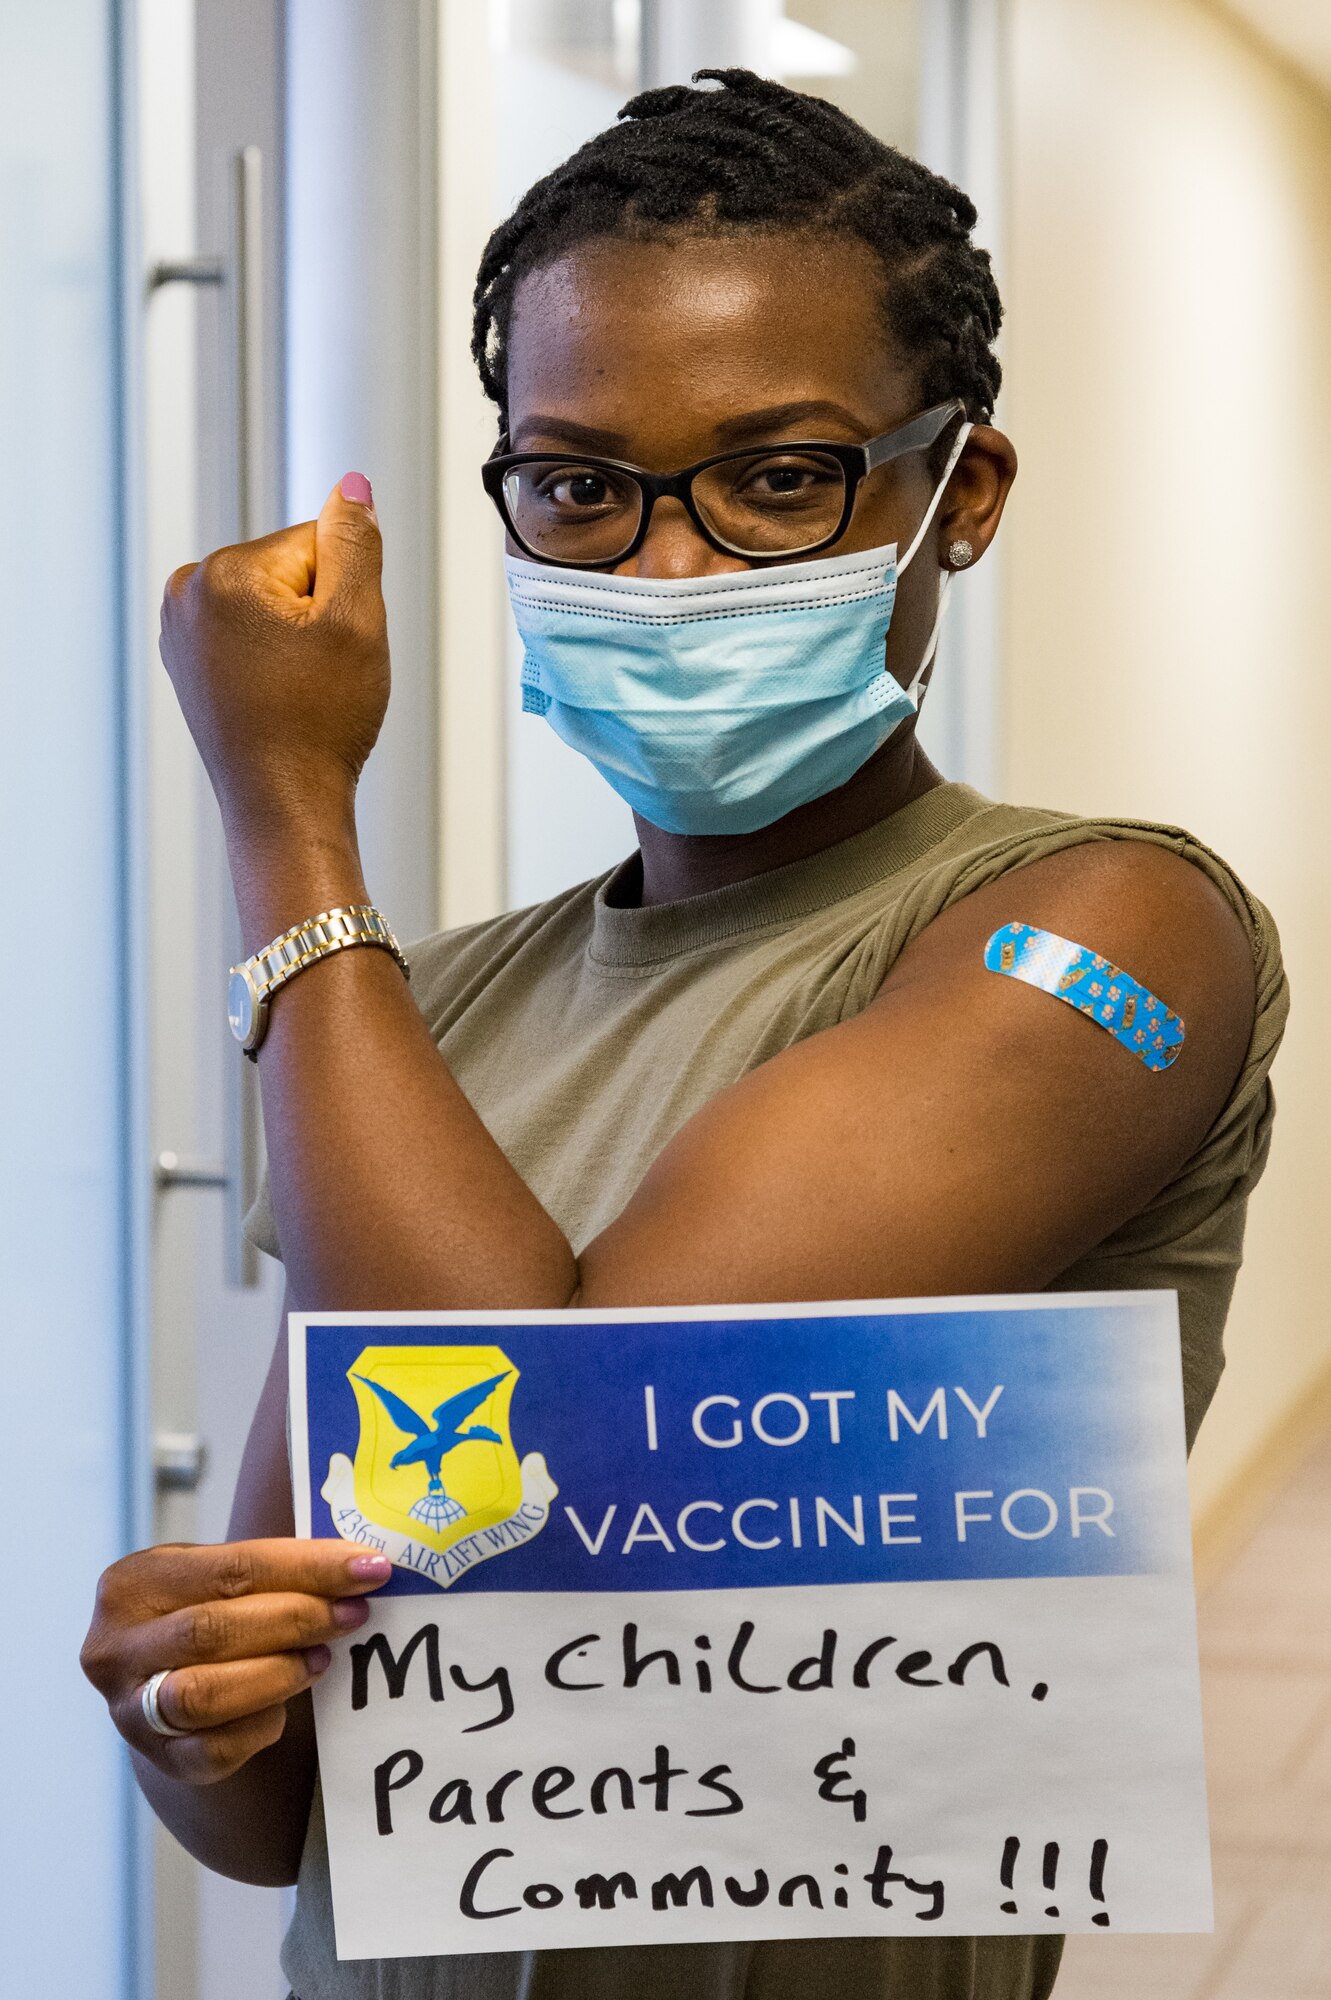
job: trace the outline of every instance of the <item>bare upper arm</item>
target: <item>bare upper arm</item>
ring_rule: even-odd
[[[1076,847],[1004,876],[942,913],[902,955],[875,1001],[862,1015],[783,1052],[705,1105],[664,1150],[622,1213],[582,1256],[580,1304],[717,1302],[1013,1291],[1042,1287],[1144,1205],[1187,1161],[1225,1104],[1248,1048],[1255,1000],[1251,952],[1240,921],[1208,878],[1174,853],[1142,842],[1106,842]],[[1185,1022],[1186,1042],[1171,1069],[1153,1074],[1109,1035],[1050,995],[984,970],[983,945],[1000,925],[1020,919],[1105,954],[1163,999]]]

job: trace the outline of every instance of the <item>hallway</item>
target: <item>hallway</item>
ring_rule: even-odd
[[[1216,1926],[1213,1936],[1071,1938],[1056,2000],[1327,2000],[1331,1993],[1331,1438],[1326,1433],[1247,1541],[1205,1590],[1199,1602],[1199,1628],[1215,1884]]]

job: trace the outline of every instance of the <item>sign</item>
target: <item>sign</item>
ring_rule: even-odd
[[[339,1536],[389,1554],[395,1574],[314,1690],[339,1957],[354,1958],[745,1938],[1210,1929],[1211,1909],[1176,1301],[1165,1292],[632,1312],[291,1316],[291,1435],[298,1535]]]

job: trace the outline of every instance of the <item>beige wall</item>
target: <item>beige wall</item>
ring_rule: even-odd
[[[889,143],[913,153],[918,143],[920,32],[920,0],[785,0],[784,13],[853,49],[858,57],[857,69],[848,76],[811,78],[792,76],[787,79],[794,87],[828,99]]]
[[[1181,822],[1227,857],[1275,914],[1285,942],[1295,1012],[1275,1076],[1280,1107],[1271,1166],[1251,1209],[1247,1260],[1230,1322],[1228,1371],[1193,1458],[1198,1516],[1214,1525],[1328,1384],[1331,1332],[1320,1254],[1331,1232],[1331,1062],[1324,1019],[1331,990],[1331,562],[1331,107],[1202,0],[1010,0],[1010,206],[1005,279],[1010,311],[1004,417],[1023,459],[1007,527],[1005,795],[1018,800]]]

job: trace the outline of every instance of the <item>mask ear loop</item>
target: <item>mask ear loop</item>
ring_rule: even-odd
[[[919,549],[930,526],[973,426],[970,422],[965,422],[959,430],[943,472],[921,523],[905,555],[898,564],[897,575],[903,574]],[[935,656],[948,604],[952,573],[943,568],[940,572],[937,609],[929,640],[917,670],[905,693],[918,710],[923,698],[922,684]]]

